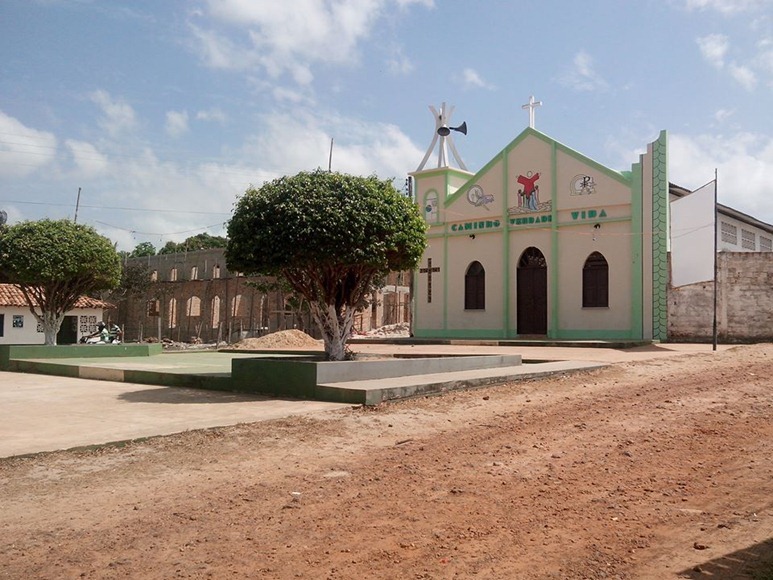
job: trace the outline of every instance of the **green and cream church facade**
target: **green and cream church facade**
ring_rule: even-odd
[[[419,168],[412,174],[414,195],[428,225],[428,247],[414,276],[413,333],[415,337],[438,338],[508,339],[537,337],[560,340],[665,340],[667,331],[668,233],[669,185],[667,171],[667,136],[663,131],[627,172],[609,169],[533,128],[533,98],[530,102],[531,124],[475,174],[466,169],[454,145],[451,131],[466,131],[466,126],[451,128],[449,123],[452,110],[430,108],[436,119],[436,134]],[[437,167],[426,168],[427,160],[438,149]],[[458,168],[450,165],[449,153],[457,160]]]

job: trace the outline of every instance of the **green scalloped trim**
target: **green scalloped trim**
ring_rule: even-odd
[[[667,295],[668,273],[667,250],[668,216],[668,182],[667,159],[667,136],[666,131],[662,131],[658,139],[653,144],[653,169],[652,182],[653,186],[652,241],[652,258],[653,276],[652,280],[653,320],[653,340],[665,341],[667,337]]]

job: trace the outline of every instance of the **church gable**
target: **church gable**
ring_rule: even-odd
[[[481,170],[469,178],[466,183],[446,200],[447,222],[461,221],[472,219],[484,219],[489,218],[493,215],[500,215],[505,201],[502,165],[502,160],[495,158]]]

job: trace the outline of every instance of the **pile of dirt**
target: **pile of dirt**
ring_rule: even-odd
[[[251,338],[245,339],[231,346],[230,348],[249,350],[256,350],[274,348],[308,348],[321,347],[322,341],[315,339],[304,332],[296,329],[275,332],[258,338]]]
[[[406,322],[383,326],[352,337],[352,338],[363,337],[381,337],[385,338],[402,337],[406,337],[410,336],[410,331],[409,324]]]

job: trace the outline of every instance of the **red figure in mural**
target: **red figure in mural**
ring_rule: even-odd
[[[520,174],[516,181],[524,187],[518,190],[519,200],[519,207],[525,206],[532,211],[537,211],[539,201],[538,196],[539,186],[535,183],[540,177],[540,173],[538,172],[534,174],[530,171],[526,175],[526,176]]]

